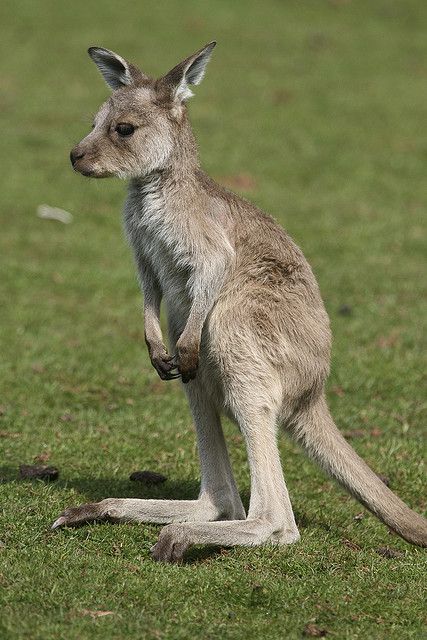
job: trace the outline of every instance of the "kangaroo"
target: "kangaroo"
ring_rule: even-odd
[[[157,561],[180,561],[191,544],[231,545],[292,544],[300,539],[282,469],[277,444],[277,430],[281,425],[334,478],[391,529],[413,545],[427,546],[427,521],[398,498],[359,457],[338,430],[328,410],[324,389],[329,370],[331,338],[328,319],[314,275],[301,250],[275,221],[252,204],[215,183],[200,168],[194,136],[188,120],[186,100],[193,95],[190,86],[200,84],[216,42],[211,42],[176,66],[160,79],[152,79],[119,55],[102,47],[90,47],[88,53],[113,91],[95,117],[93,129],[70,153],[73,170],[93,178],[116,176],[130,181],[124,212],[125,230],[134,254],[144,300],[145,338],[151,362],[162,380],[181,378],[195,423],[201,467],[201,489],[196,500],[169,500],[113,498],[66,509],[53,524],[53,529],[101,519],[166,524],[151,552]],[[222,413],[235,420],[246,442],[251,479],[250,507],[246,515],[233,475],[220,420]],[[162,299],[167,309],[170,351],[166,348],[159,321]]]

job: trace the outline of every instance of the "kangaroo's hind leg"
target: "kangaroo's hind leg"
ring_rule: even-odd
[[[153,548],[153,555],[159,561],[177,561],[191,544],[214,544],[228,546],[240,545],[253,546],[269,542],[285,544],[296,542],[300,537],[295,521],[289,496],[283,476],[276,439],[276,423],[279,401],[273,397],[275,392],[268,380],[264,384],[254,375],[249,380],[247,371],[243,383],[238,375],[228,384],[229,398],[229,406],[238,423],[246,442],[251,478],[251,494],[249,512],[246,520],[240,520],[171,524],[161,531],[158,542]]]
[[[129,521],[158,523],[163,524],[174,522],[207,521],[222,519],[245,519],[245,512],[237,490],[230,463],[219,416],[213,403],[196,380],[187,387],[187,393],[196,427],[202,475],[200,494],[196,500],[172,500],[121,498],[108,498],[96,503],[86,504],[66,509],[54,523],[53,528],[76,525],[91,521],[107,519],[119,522]]]

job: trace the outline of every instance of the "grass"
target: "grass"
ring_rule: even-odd
[[[425,553],[390,535],[386,528],[364,510],[326,478],[289,441],[280,440],[284,468],[302,534],[301,543],[289,548],[194,549],[183,566],[160,566],[149,558],[159,527],[98,525],[52,533],[48,526],[66,505],[112,496],[195,497],[199,476],[193,430],[180,384],[159,382],[150,366],[144,346],[140,299],[131,256],[122,235],[120,212],[125,186],[117,181],[87,181],[70,172],[68,149],[88,131],[92,115],[108,92],[84,50],[93,43],[109,47],[141,63],[148,73],[159,74],[215,36],[219,42],[205,80],[190,104],[204,168],[221,180],[246,184],[247,195],[278,218],[303,249],[317,274],[332,323],[335,344],[328,396],[335,419],[370,465],[390,478],[392,488],[417,511],[426,511],[423,463],[426,416],[422,356],[426,331],[423,219],[426,205],[427,6],[420,0],[266,2],[171,0],[155,3],[4,0],[1,9],[2,109],[1,268],[1,511],[1,637],[7,639],[144,638],[301,638],[308,623],[336,638],[421,638],[425,632]],[[60,480],[50,484],[18,480],[17,467],[38,457],[60,468]],[[250,484],[241,440],[233,425],[226,424],[232,459],[246,502]],[[164,473],[169,479],[161,488],[141,489],[127,480],[130,471],[147,468]],[[69,226],[36,218],[36,206],[43,202],[70,210],[76,218]],[[377,552],[385,545],[400,553],[388,560]],[[342,304],[351,307],[350,316],[338,313]]]

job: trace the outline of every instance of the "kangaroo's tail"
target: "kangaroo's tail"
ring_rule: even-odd
[[[336,426],[329,412],[325,399],[322,397],[300,413],[294,427],[293,432],[300,444],[305,448],[309,455],[319,463],[322,468],[342,485],[359,501],[389,527],[407,541],[413,544],[427,547],[427,520],[412,510],[386,486],[358,455],[345,439]]]

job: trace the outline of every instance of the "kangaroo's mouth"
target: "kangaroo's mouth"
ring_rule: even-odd
[[[85,177],[92,178],[105,178],[110,177],[111,173],[99,169],[95,166],[83,161],[77,161],[73,164],[73,168],[75,172],[79,173]]]
[[[95,177],[93,170],[89,168],[74,166],[73,168],[75,172],[79,173],[84,176],[87,177]]]

